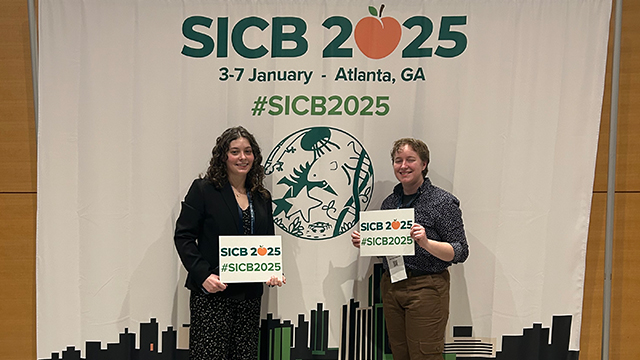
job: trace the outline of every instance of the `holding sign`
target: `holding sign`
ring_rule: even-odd
[[[222,282],[227,283],[256,282],[266,282],[274,275],[280,278],[283,271],[282,264],[281,236],[220,236],[220,271],[219,275]]]
[[[414,221],[414,209],[411,208],[407,209],[387,210],[360,212],[360,231],[361,235],[360,254],[362,256],[410,255],[414,255],[415,249],[413,240],[410,236],[410,230]]]

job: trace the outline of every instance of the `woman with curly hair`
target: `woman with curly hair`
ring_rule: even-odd
[[[260,148],[253,135],[241,126],[226,129],[217,139],[213,149],[209,167],[203,177],[194,180],[182,204],[181,212],[177,220],[174,240],[177,251],[188,274],[185,286],[191,290],[190,301],[191,322],[190,327],[190,360],[226,359],[257,359],[261,297],[263,293],[263,283],[242,283],[224,284],[219,277],[219,235],[274,235],[274,227],[270,193],[263,187],[264,173]],[[286,280],[273,276],[266,284],[281,286]]]

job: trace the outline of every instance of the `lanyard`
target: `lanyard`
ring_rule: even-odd
[[[249,208],[251,225],[251,234],[254,234],[255,228],[254,230],[255,224],[255,218],[251,194],[248,190],[247,192],[247,196],[249,204]],[[242,210],[238,204],[239,223],[238,230],[238,234],[243,234],[243,217]]]

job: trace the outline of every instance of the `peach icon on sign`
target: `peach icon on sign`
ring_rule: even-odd
[[[264,248],[261,244],[257,251],[257,253],[261,256],[263,256],[267,254],[267,250],[268,249]]]
[[[395,230],[399,229],[401,224],[400,223],[400,222],[396,220],[398,219],[394,219],[394,220],[391,224],[392,228]]]
[[[380,59],[385,57],[392,53],[396,48],[400,41],[402,32],[400,24],[397,20],[391,17],[386,17],[382,18],[382,12],[384,8],[384,4],[382,4],[379,13],[373,6],[369,6],[369,11],[372,16],[362,18],[356,25],[354,35],[357,46],[364,55],[372,59]]]

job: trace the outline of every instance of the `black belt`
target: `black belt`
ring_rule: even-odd
[[[407,269],[407,277],[415,277],[417,276],[430,275],[434,273],[422,270],[411,269]]]
[[[412,278],[410,277],[415,277],[427,275],[439,274],[437,273],[414,269],[406,269],[407,277]]]
[[[414,269],[405,269],[408,278],[416,277],[420,276],[429,275],[433,275],[440,274],[445,271],[439,272],[432,272]],[[388,269],[387,270],[386,268],[385,273],[390,276],[390,273]]]

